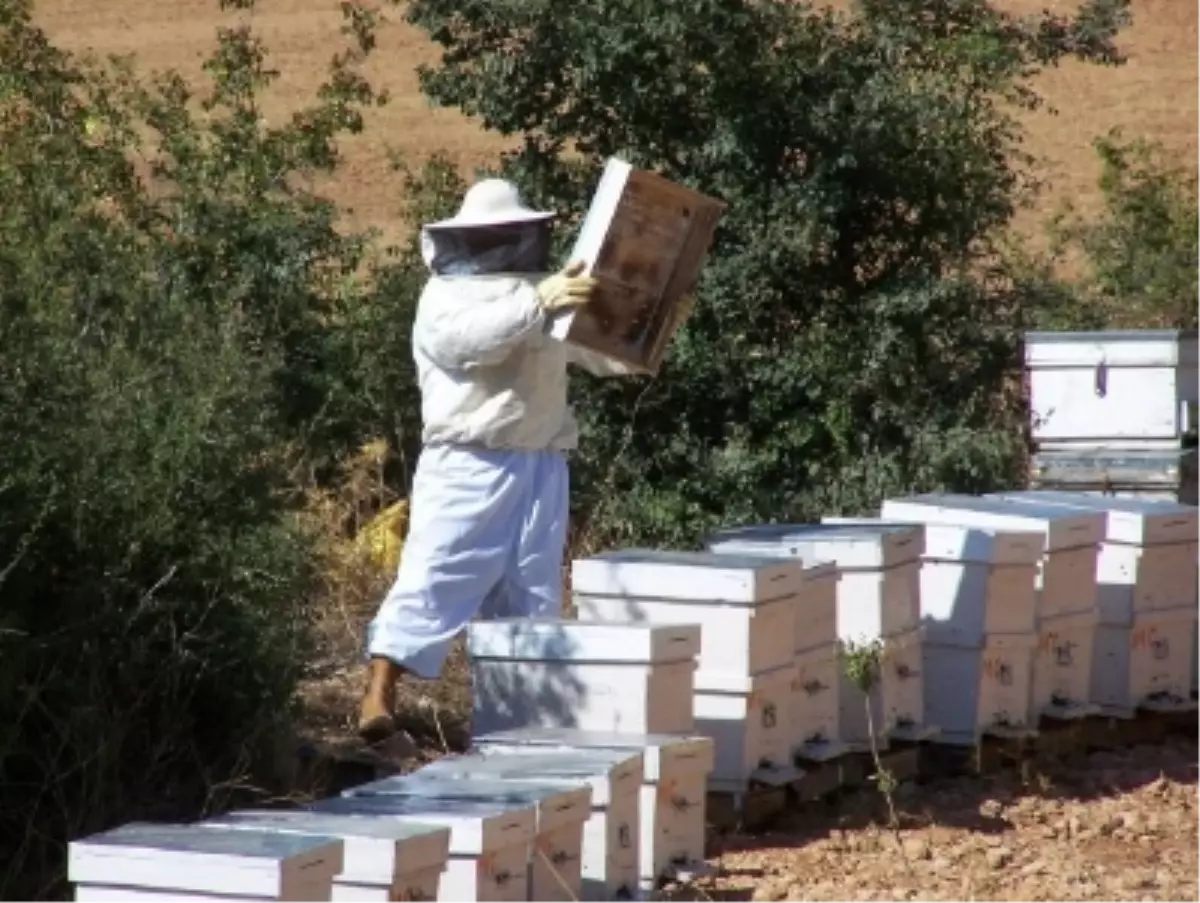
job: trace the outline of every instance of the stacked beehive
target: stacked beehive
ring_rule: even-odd
[[[464,755],[444,758],[407,776],[383,779],[345,792],[348,799],[421,800],[461,799],[534,804],[537,820],[533,844],[528,853],[529,882],[518,899],[541,901],[569,898],[595,900],[618,899],[633,893],[637,887],[639,807],[642,761],[640,752],[573,752],[534,757]]]
[[[584,840],[585,874],[604,875],[584,885],[590,899],[615,899],[627,894],[630,869],[634,883],[643,889],[697,867],[703,849],[706,797],[695,788],[707,784],[715,761],[713,740],[694,736],[696,667],[704,636],[702,626],[678,617],[661,622],[594,618],[574,621],[513,619],[471,625],[468,636],[474,692],[474,730],[489,758],[498,755],[523,757],[510,773],[544,776],[545,756],[531,757],[548,731],[557,731],[556,753],[576,757],[618,756],[624,760],[637,753],[636,793],[620,830],[593,829]],[[662,771],[667,758],[676,764]],[[576,732],[570,740],[563,731]]]
[[[1197,399],[1200,393],[1197,376],[1197,331],[1142,330],[1110,332],[1038,332],[1026,334],[1025,344],[1031,406],[1031,433],[1037,448],[1033,463],[1033,487],[1166,499],[1197,505],[1196,458]]]
[[[1106,517],[1105,537],[1099,549],[1096,645],[1092,665],[1092,699],[1109,715],[1129,717],[1139,708],[1176,710],[1192,708],[1191,694],[1196,657],[1198,508],[1172,502],[1049,491],[1026,491],[995,496],[1029,504],[1100,513]]]
[[[219,898],[262,901],[287,900],[331,900],[333,878],[343,871],[344,844],[337,837],[250,830],[214,830],[191,825],[135,823],[70,843],[68,854],[68,878],[75,886],[75,899],[95,901],[142,900],[195,900]]]
[[[852,684],[840,655],[844,644],[882,643],[883,665],[870,697],[877,742],[886,747],[889,739],[924,740],[936,733],[936,727],[926,723],[920,674],[919,599],[919,560],[924,540],[921,526],[869,524],[807,524],[803,525],[759,525],[723,531],[709,539],[709,549],[720,554],[746,554],[798,561],[809,567],[832,561],[840,574],[836,585],[835,634],[831,637],[821,609],[811,612],[800,606],[802,622],[796,633],[810,637],[800,660],[799,690],[836,680],[840,739],[852,749],[868,750],[872,739],[862,690]],[[814,669],[820,669],[816,684],[810,683]]]
[[[923,524],[925,540],[920,569],[920,632],[924,702],[927,721],[939,727],[937,742],[948,745],[975,745],[984,734],[1009,736],[1031,734],[1039,721],[1033,707],[1033,665],[1037,643],[1036,574],[1043,542],[1039,534],[970,528],[953,525]],[[824,518],[824,524],[883,523],[901,527],[902,523],[870,519]]]
[[[199,823],[194,827],[227,832],[234,830],[336,838],[342,841],[344,849],[342,869],[333,877],[330,900],[337,901],[433,900],[437,898],[441,879],[450,855],[450,828],[417,822],[369,817],[354,818],[293,810],[245,810],[214,817]]]
[[[883,518],[928,524],[941,524],[988,529],[1034,532],[1041,536],[1041,556],[1037,578],[1037,606],[1038,642],[1034,662],[1033,698],[1036,714],[1063,719],[1081,718],[1094,711],[1090,679],[1098,618],[1096,570],[1097,553],[1104,528],[1103,514],[1009,501],[1003,499],[947,494],[933,494],[885,501],[880,512]]]
[[[802,584],[802,571],[795,563],[756,558],[695,553],[621,550],[574,562],[572,577],[573,598],[581,617],[609,623],[698,624],[700,640],[693,698],[685,704],[695,717],[695,731],[714,739],[714,762],[709,786],[734,793],[743,792],[753,779],[770,783],[789,782],[801,777],[793,766],[793,736],[790,719],[795,601]]]
[[[708,778],[713,766],[713,744],[711,738],[698,736],[618,734],[567,729],[524,728],[487,734],[475,738],[475,745],[484,754],[539,754],[548,750],[567,751],[591,749],[637,751],[643,754],[644,768],[640,797],[640,884],[645,891],[662,881],[695,877],[705,872],[705,818]]]

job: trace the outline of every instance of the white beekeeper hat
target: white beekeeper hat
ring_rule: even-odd
[[[426,224],[423,229],[431,230],[477,226],[487,226],[551,220],[557,215],[552,212],[533,210],[523,205],[516,185],[507,180],[491,178],[477,182],[466,193],[459,210],[454,217]]]

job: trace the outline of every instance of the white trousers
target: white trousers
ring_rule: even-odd
[[[432,446],[422,450],[410,495],[410,526],[394,583],[368,630],[368,655],[388,658],[424,679],[439,677],[452,640],[476,615],[550,617],[560,615],[569,494],[568,468],[563,454],[553,451],[488,450],[451,446]]]

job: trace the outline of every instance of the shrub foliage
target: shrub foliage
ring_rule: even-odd
[[[337,56],[318,99],[281,124],[263,122],[260,97],[273,78],[264,49],[234,10],[207,65],[206,89],[198,95],[175,73],[139,81],[127,63],[80,60],[61,51],[34,25],[28,0],[0,0],[0,500],[0,863],[0,894],[21,899],[59,891],[65,840],[128,818],[192,815],[219,802],[251,775],[250,764],[288,711],[305,658],[307,617],[315,583],[311,538],[295,516],[297,475],[322,469],[377,430],[403,442],[416,410],[400,364],[383,376],[371,368],[385,358],[405,361],[411,298],[402,264],[369,258],[369,237],[338,232],[334,206],[310,192],[314,177],[337,168],[337,136],[360,129],[362,108],[378,100],[356,69],[373,44],[374,12],[346,4],[347,50]]]

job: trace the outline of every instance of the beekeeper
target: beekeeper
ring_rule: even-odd
[[[568,517],[568,471],[565,455],[577,444],[577,426],[567,402],[567,364],[576,364],[599,376],[629,373],[622,364],[547,336],[545,326],[550,314],[587,303],[596,284],[577,262],[547,277],[553,213],[527,209],[512,182],[489,178],[470,187],[456,216],[422,227],[422,255],[432,274],[419,300],[411,339],[421,393],[424,445],[411,487],[411,519],[396,578],[368,631],[368,681],[360,712],[359,734],[373,744],[396,733],[393,707],[396,680],[405,673],[429,680],[439,676],[453,638],[476,616],[557,616],[561,611],[562,569]],[[690,302],[676,313],[676,325],[690,313]]]

